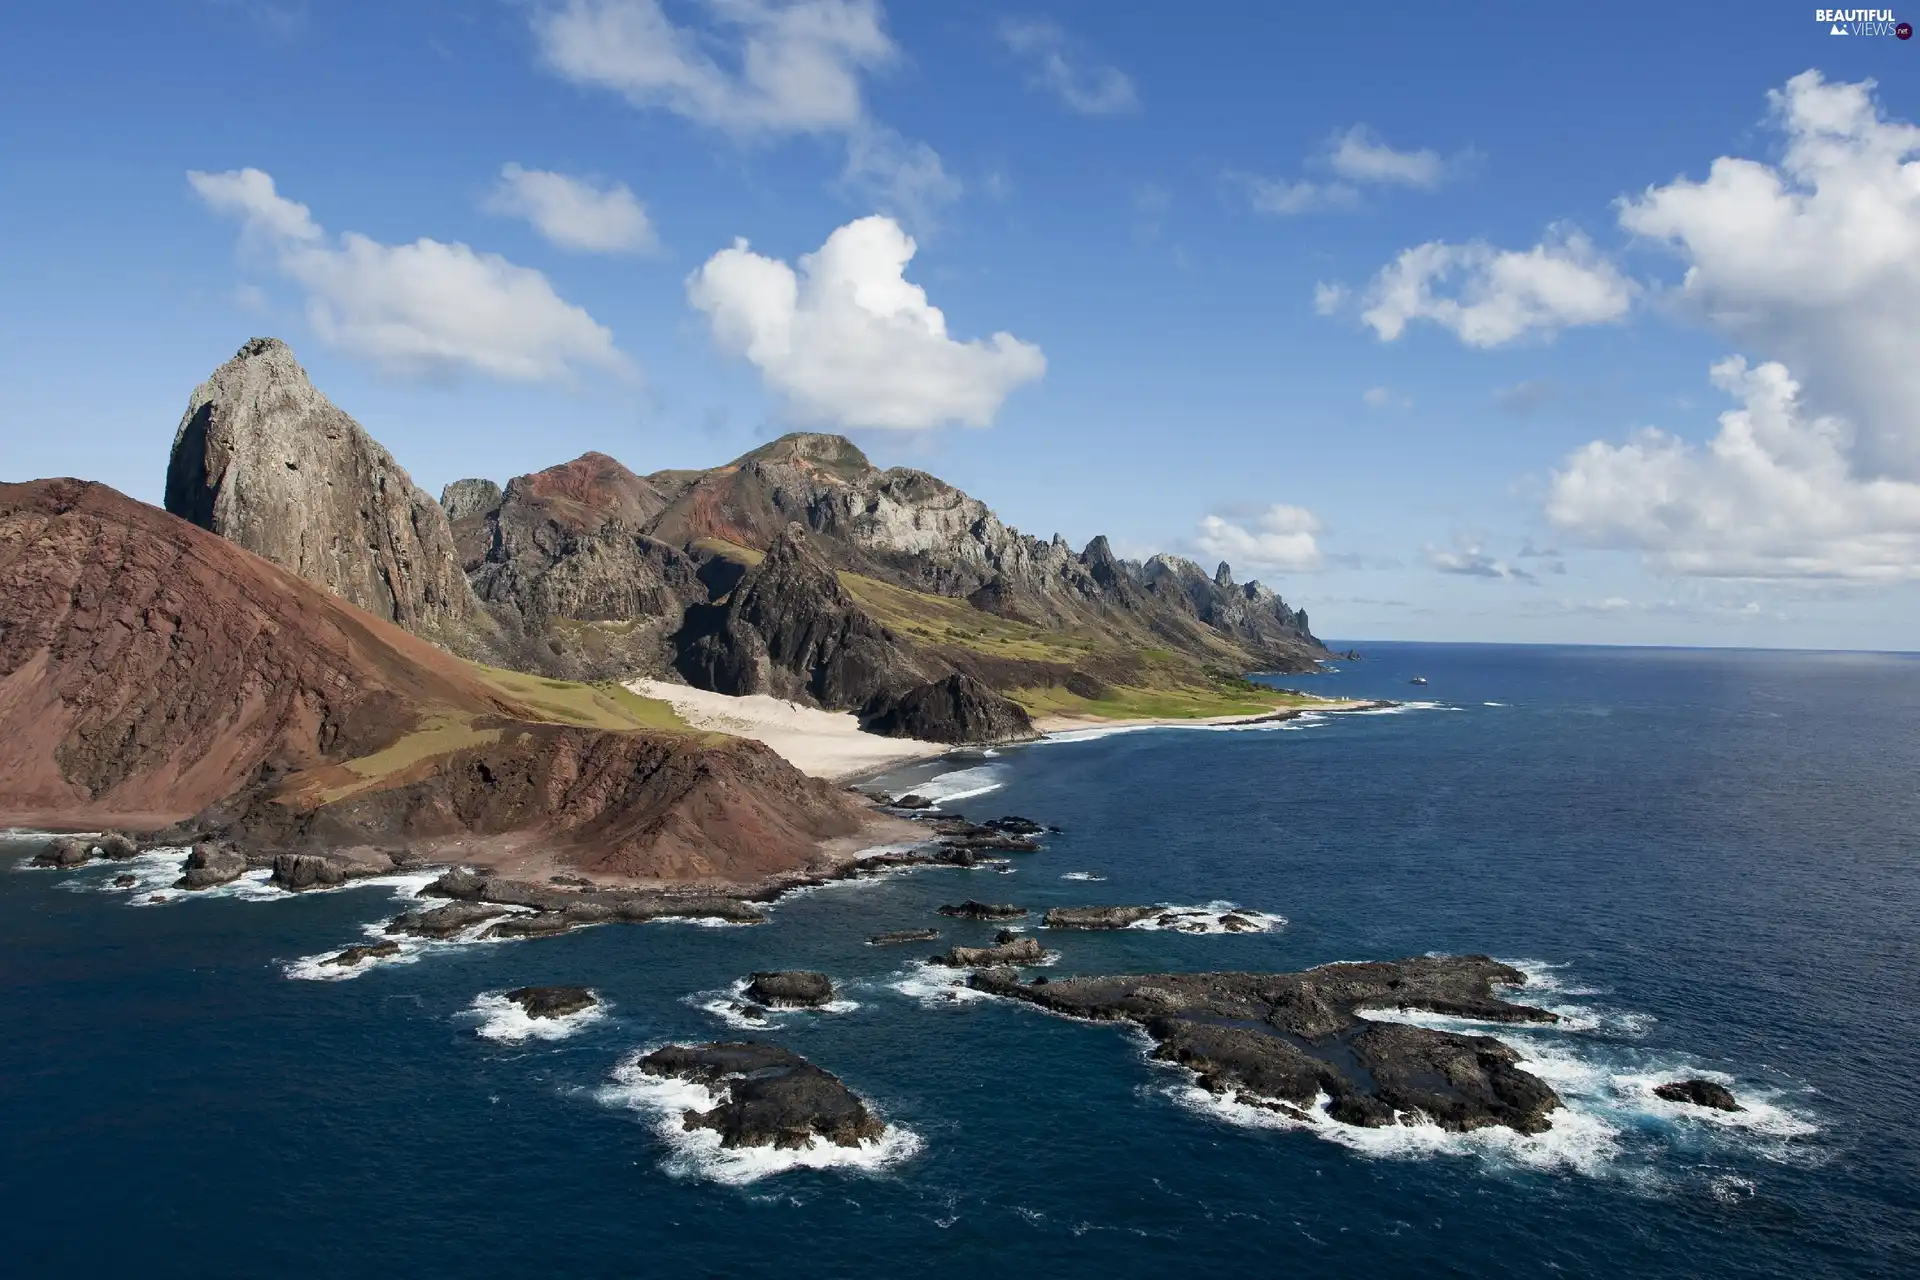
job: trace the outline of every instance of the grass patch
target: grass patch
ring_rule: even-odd
[[[535,713],[537,719],[548,722],[614,730],[644,729],[689,732],[691,727],[666,702],[642,697],[613,682],[590,684],[557,680],[476,664],[468,664],[483,682]]]
[[[1111,686],[1108,696],[1097,700],[1082,698],[1058,686],[1016,690],[1007,695],[1034,716],[1065,715],[1114,720],[1137,719],[1200,719],[1224,716],[1255,716],[1319,702],[1303,695],[1270,690],[1247,684],[1246,690],[1223,684],[1215,687],[1169,687]]]
[[[764,558],[763,552],[717,538],[710,537],[693,540],[692,545],[696,550],[749,567],[757,566]]]
[[[1072,665],[1098,645],[1089,637],[1045,629],[986,613],[961,600],[911,591],[861,575],[842,572],[837,575],[842,587],[872,616],[897,633],[927,645],[952,644],[995,657]]]

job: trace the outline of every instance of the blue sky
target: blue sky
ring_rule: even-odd
[[[1920,598],[1920,381],[1901,348],[1920,327],[1920,42],[1831,32],[1808,5],[1361,6],[865,3],[861,0],[417,0],[383,5],[292,0],[150,0],[30,6],[0,48],[0,135],[12,164],[0,210],[0,476],[85,475],[157,501],[172,431],[192,387],[253,333],[288,339],[323,391],[375,433],[430,491],[466,474],[502,479],[598,448],[640,470],[714,464],[796,425],[849,431],[878,462],[934,470],[1039,536],[1108,534],[1125,554],[1175,550],[1272,582],[1332,637],[1913,648]]]

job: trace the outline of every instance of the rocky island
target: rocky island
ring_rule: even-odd
[[[1365,1018],[1364,1011],[1419,1010],[1487,1021],[1553,1023],[1555,1013],[1500,999],[1493,987],[1525,984],[1524,973],[1482,955],[1329,965],[1299,973],[1189,973],[1067,978],[1022,983],[1013,969],[977,971],[968,981],[977,990],[1076,1018],[1135,1023],[1154,1040],[1154,1058],[1188,1068],[1208,1092],[1304,1119],[1324,1094],[1327,1115],[1341,1123],[1373,1127],[1424,1119],[1458,1132],[1499,1124],[1528,1135],[1546,1130],[1561,1100],[1545,1082],[1519,1068],[1516,1051],[1493,1039]]]
[[[789,1050],[763,1042],[745,1041],[667,1046],[642,1056],[637,1064],[644,1074],[703,1085],[718,1101],[709,1111],[685,1110],[681,1121],[687,1130],[707,1129],[717,1133],[722,1147],[804,1148],[819,1139],[845,1148],[880,1139],[886,1127],[840,1079]]]

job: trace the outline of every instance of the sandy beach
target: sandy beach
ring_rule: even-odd
[[[861,731],[857,717],[850,712],[830,712],[763,695],[736,697],[656,680],[643,679],[627,682],[626,687],[636,694],[669,703],[692,727],[761,741],[809,776],[847,782],[908,761],[939,756],[953,749],[949,744],[878,736]]]

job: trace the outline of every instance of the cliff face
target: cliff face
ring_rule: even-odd
[[[446,514],[362,428],[315,389],[287,346],[274,338],[256,338],[194,391],[175,437],[165,488],[165,508],[390,622],[428,634],[467,627],[477,619],[478,607],[458,562]]]
[[[0,824],[51,822],[156,828],[172,824],[245,838],[250,853],[360,842],[392,849],[456,837],[521,838],[555,850],[574,864],[641,879],[716,878],[747,881],[809,865],[818,839],[856,830],[861,810],[834,788],[804,777],[759,743],[664,731],[618,731],[565,723],[490,684],[476,668],[212,534],[94,483],[59,480],[0,486]]]

